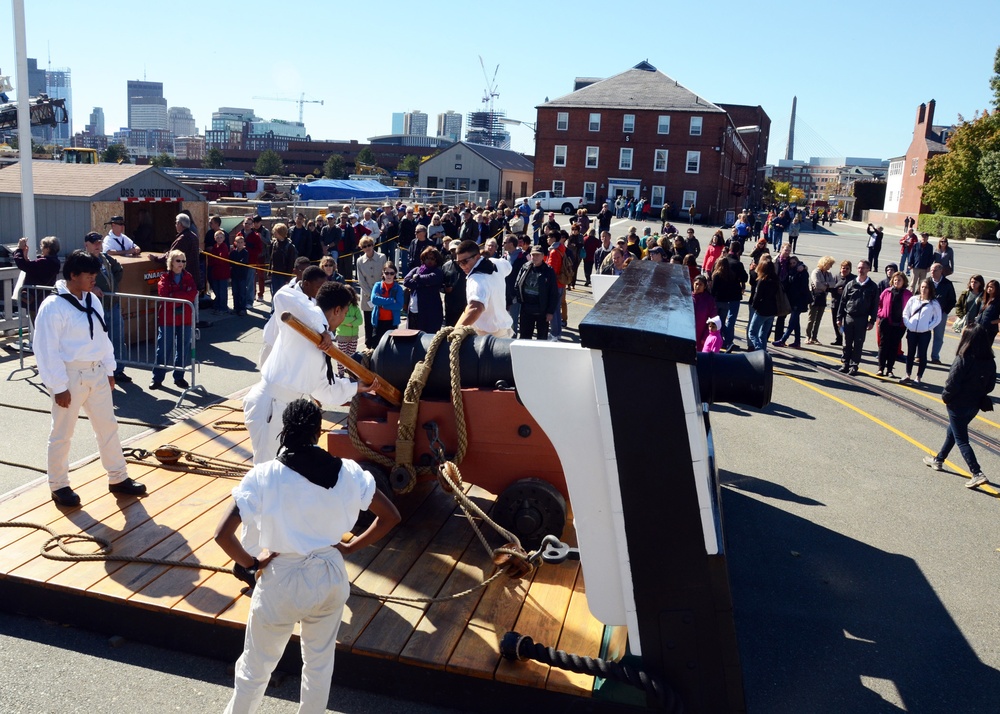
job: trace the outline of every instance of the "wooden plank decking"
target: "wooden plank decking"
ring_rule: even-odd
[[[338,664],[346,658],[387,661],[406,668],[418,668],[548,692],[555,696],[590,697],[594,677],[572,674],[532,662],[509,663],[499,657],[499,638],[513,628],[541,642],[583,655],[598,656],[605,628],[589,613],[580,564],[569,562],[541,567],[532,577],[515,583],[504,578],[468,597],[431,604],[397,604],[351,595],[338,639]],[[190,650],[236,658],[250,601],[240,593],[241,583],[229,574],[171,566],[113,562],[60,562],[41,557],[40,548],[48,536],[43,531],[0,527],[0,603],[7,608],[38,614],[58,612],[67,623],[113,632],[117,621],[134,623],[133,631],[150,632],[149,641],[170,646],[183,641],[186,626],[199,626],[190,636],[227,642],[225,647],[191,645]],[[71,473],[72,484],[83,500],[82,508],[62,512],[51,502],[45,481],[0,497],[0,522],[25,521],[45,524],[60,534],[84,532],[112,540],[114,553],[182,560],[221,566],[232,565],[211,538],[235,480],[175,471],[155,466],[130,466],[131,475],[146,484],[150,492],[142,499],[110,495],[99,461]],[[390,536],[347,560],[351,581],[364,591],[411,596],[442,596],[466,590],[491,572],[491,561],[451,498],[432,484],[421,484],[399,504],[405,520]],[[168,442],[199,454],[249,462],[251,454],[246,431],[220,431],[211,425],[221,419],[242,419],[242,413],[209,409],[131,445],[150,449]],[[466,485],[469,495],[487,512],[494,496],[479,487]]]

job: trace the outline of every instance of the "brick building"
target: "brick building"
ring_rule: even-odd
[[[871,211],[868,218],[874,222],[901,228],[907,216],[915,218],[921,213],[931,212],[922,200],[922,187],[926,180],[926,169],[929,158],[949,151],[946,144],[948,138],[955,130],[954,126],[935,126],[933,122],[936,102],[932,99],[925,104],[918,105],[912,138],[905,155],[892,158],[889,162],[885,200],[882,211]]]
[[[749,188],[767,154],[766,140],[771,120],[757,107],[758,122],[740,132],[730,112],[692,92],[645,61],[629,70],[604,80],[578,80],[574,92],[537,106],[534,190],[550,190],[573,196],[582,195],[589,208],[595,210],[603,199],[620,195],[646,198],[657,215],[665,201],[683,215],[692,204],[699,221],[722,224],[728,211],[737,211],[749,203]],[[743,138],[748,132],[754,134],[754,152]]]

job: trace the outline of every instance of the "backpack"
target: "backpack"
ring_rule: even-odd
[[[577,264],[569,254],[568,250],[563,253],[558,279],[559,283],[563,285],[569,285],[575,276],[577,268]]]

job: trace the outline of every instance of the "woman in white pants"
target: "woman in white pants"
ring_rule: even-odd
[[[236,664],[234,693],[225,711],[229,713],[254,713],[262,701],[269,678],[284,651],[296,623],[301,623],[300,641],[303,661],[299,713],[325,713],[331,685],[337,634],[351,587],[342,556],[361,549],[385,536],[401,519],[390,500],[376,489],[374,479],[354,461],[337,459],[316,445],[322,430],[322,411],[312,400],[300,399],[289,403],[282,414],[281,452],[275,460],[254,466],[233,491],[234,503],[217,528],[215,540],[235,562],[234,574],[251,584],[253,591],[243,653]],[[341,535],[351,529],[362,510],[371,510],[376,517],[368,529],[348,543],[341,543]],[[242,540],[236,537],[236,528],[243,524]]]

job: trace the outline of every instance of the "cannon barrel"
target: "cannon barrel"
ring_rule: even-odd
[[[462,388],[495,388],[498,382],[503,382],[509,387],[515,387],[510,351],[510,340],[486,336],[467,337],[461,344],[459,362]],[[424,359],[433,336],[429,333],[402,330],[385,334],[371,357],[371,367],[383,379],[400,390],[404,390],[415,364]],[[438,350],[422,396],[431,399],[447,399],[450,394],[450,384],[449,343],[444,343]]]
[[[708,403],[732,403],[763,409],[770,401],[773,383],[771,357],[765,351],[731,354],[721,353],[698,353],[696,366],[701,399]],[[515,387],[510,351],[511,340],[486,336],[477,336],[465,339],[460,350],[460,375],[463,388],[495,388],[499,382]],[[414,365],[425,358],[434,334],[404,330],[386,333],[372,355],[371,368],[385,381],[401,391],[405,389]],[[432,399],[447,399],[450,393],[450,371],[448,345],[442,345],[437,352],[423,396]]]

